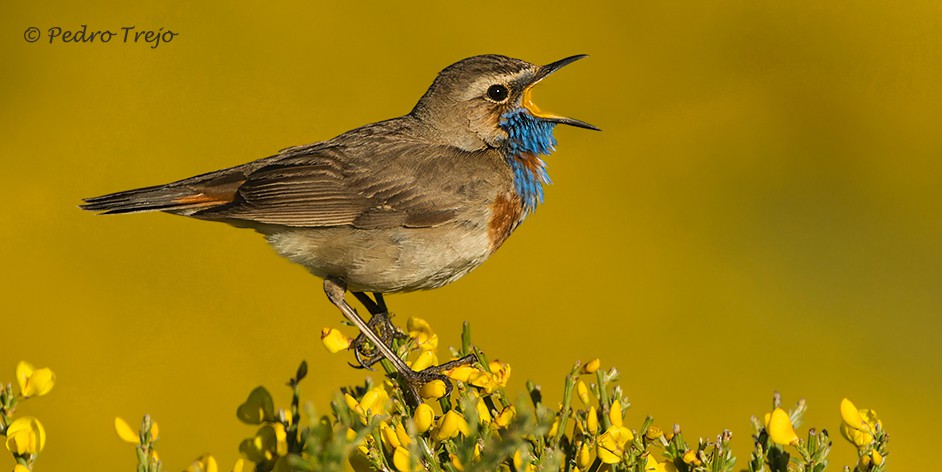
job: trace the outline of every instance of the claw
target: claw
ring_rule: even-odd
[[[360,350],[360,346],[356,346],[358,347],[353,348],[354,354],[357,364],[349,363],[348,364],[355,368],[360,369],[365,369],[370,371],[374,370],[370,367],[375,363],[375,357],[368,357],[365,362],[361,356],[363,355]]]
[[[382,360],[383,356],[374,346],[369,346],[367,337],[361,332],[352,342],[349,349],[353,350],[358,365],[350,364],[356,368],[364,368],[371,371],[371,366]],[[367,324],[387,346],[391,345],[393,339],[401,339],[409,337],[393,326],[387,312],[376,312],[367,323]]]
[[[353,349],[357,364],[348,363],[352,366],[372,371],[372,366],[381,361],[384,357],[381,353],[375,352],[363,352],[364,348],[360,345],[354,347],[351,342],[351,349]]]
[[[407,385],[409,390],[417,391],[424,385],[429,382],[436,380],[442,381],[445,385],[445,392],[444,396],[449,396],[453,390],[453,383],[443,372],[459,366],[471,364],[477,361],[477,357],[472,353],[467,356],[435,366],[431,366],[418,372],[414,371],[410,373],[400,373],[400,377]]]

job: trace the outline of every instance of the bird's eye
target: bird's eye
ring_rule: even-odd
[[[499,84],[495,84],[488,88],[487,93],[488,98],[496,102],[502,102],[506,100],[509,94],[508,88],[503,85]]]

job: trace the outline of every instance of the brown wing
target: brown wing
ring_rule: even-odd
[[[455,218],[463,200],[461,193],[452,191],[457,186],[433,184],[450,181],[442,178],[457,151],[450,148],[397,143],[372,149],[357,147],[357,155],[350,155],[344,147],[322,147],[292,150],[282,158],[249,173],[230,202],[193,213],[193,217],[214,220],[245,220],[267,224],[297,227],[323,227],[349,225],[365,229],[403,226],[410,227],[436,226]]]

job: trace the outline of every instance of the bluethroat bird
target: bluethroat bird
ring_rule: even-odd
[[[326,296],[361,332],[351,346],[361,367],[367,367],[385,357],[395,368],[409,403],[417,404],[419,386],[437,378],[450,385],[441,373],[445,369],[474,361],[470,357],[415,372],[389,347],[396,330],[389,322],[383,294],[436,288],[457,280],[487,259],[543,200],[543,185],[550,182],[542,156],[550,154],[557,144],[552,132],[558,123],[594,130],[599,129],[585,122],[541,112],[531,100],[533,86],[558,69],[586,56],[576,55],[542,66],[500,55],[483,55],[466,58],[442,70],[409,114],[363,126],[326,141],[284,149],[274,156],[170,183],[85,199],[82,209],[111,214],[158,211],[251,228],[262,234],[278,253],[323,278]],[[343,298],[348,289],[372,315],[367,323]]]

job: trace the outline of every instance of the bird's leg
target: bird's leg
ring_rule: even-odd
[[[408,380],[414,373],[408,365],[388,346],[379,337],[357,313],[347,303],[344,299],[346,288],[346,281],[332,277],[325,277],[324,282],[324,290],[329,300],[343,313],[345,317],[357,327],[360,331],[380,352],[383,357],[390,361],[402,379],[406,379],[403,391],[407,401],[413,405],[417,405],[419,401],[418,389],[419,385]]]
[[[384,298],[383,294],[379,292],[373,292],[373,295],[375,299],[376,303],[382,311],[388,311]]]
[[[392,324],[389,311],[386,305],[383,294],[379,292],[373,292],[373,293],[379,312],[385,316],[387,329],[391,332],[393,339],[408,339],[408,335],[397,328]]]
[[[378,302],[369,297],[365,292],[360,292],[352,291],[351,293],[360,301],[373,317],[386,311],[385,306],[380,306]]]
[[[473,362],[477,359],[471,355],[437,366],[433,366],[418,372],[412,370],[371,328],[344,299],[347,284],[341,279],[327,276],[324,280],[324,289],[328,298],[360,331],[379,352],[381,356],[389,360],[397,371],[405,399],[413,407],[420,403],[419,388],[430,381],[441,380],[446,386],[445,396],[451,393],[452,385],[448,378],[440,372]]]

